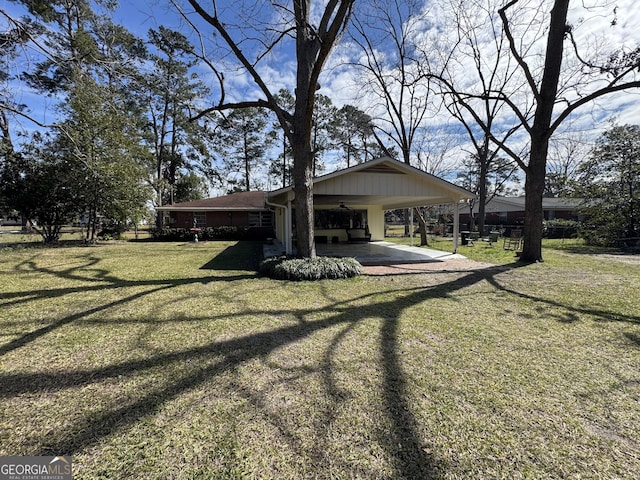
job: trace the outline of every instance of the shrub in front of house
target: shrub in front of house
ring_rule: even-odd
[[[576,238],[578,235],[578,230],[582,223],[573,220],[565,219],[555,219],[546,221],[545,220],[544,231],[544,237],[553,239],[568,238]]]
[[[363,273],[362,265],[358,261],[353,258],[319,257],[314,259],[300,258],[294,258],[282,256],[269,258],[263,261],[260,266],[260,273],[273,279],[300,281],[306,280],[337,279],[351,278],[359,275]]]
[[[274,236],[273,230],[269,228],[251,227],[223,226],[217,227],[209,227],[201,228],[198,234],[198,241],[235,240],[265,240]],[[174,228],[164,227],[160,229],[155,229],[152,233],[153,238],[158,241],[194,241],[195,233],[189,228]]]

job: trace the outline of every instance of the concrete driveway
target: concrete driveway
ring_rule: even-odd
[[[375,242],[349,243],[316,244],[316,251],[319,256],[348,257],[355,257],[361,264],[366,266],[412,264],[434,262],[441,262],[453,259],[466,259],[462,255],[421,247],[400,245],[384,241],[373,241]],[[284,252],[284,246],[279,242],[274,240],[273,244],[264,244],[264,258],[280,255]]]
[[[363,265],[383,265],[410,264],[432,262],[439,262],[452,259],[464,259],[465,257],[461,255],[422,247],[401,245],[396,244],[384,241],[375,241],[375,242],[328,244],[317,244],[316,247],[317,254],[323,256],[346,257],[354,257]]]

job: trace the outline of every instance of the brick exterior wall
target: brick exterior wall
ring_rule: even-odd
[[[212,211],[204,212],[206,221],[205,227],[234,226],[244,227],[249,225],[249,213],[245,211]],[[172,211],[170,214],[170,227],[177,228],[189,228],[193,227],[193,212]]]

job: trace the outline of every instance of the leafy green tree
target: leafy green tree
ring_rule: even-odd
[[[154,49],[149,54],[150,70],[139,79],[139,87],[148,120],[147,141],[151,149],[153,158],[153,177],[152,182],[158,206],[174,202],[173,194],[176,190],[176,184],[182,169],[192,168],[197,159],[210,156],[205,141],[207,135],[205,129],[197,122],[190,121],[189,113],[197,99],[204,97],[208,92],[204,84],[189,71],[195,64],[194,58],[189,53],[194,49],[187,38],[179,32],[161,26],[156,30],[148,31],[149,44]],[[157,215],[157,226],[159,226],[163,216]]]
[[[584,209],[589,227],[585,232],[587,239],[590,243],[609,245],[614,244],[616,240],[640,236],[640,125],[625,125],[623,126],[614,126],[602,134],[592,151],[589,159],[579,167],[579,192],[586,200]]]
[[[120,223],[125,222],[133,210],[139,210],[148,199],[148,193],[140,182],[142,153],[140,149],[139,118],[126,93],[132,70],[123,67],[142,52],[140,42],[122,28],[114,25],[109,18],[95,13],[93,7],[115,8],[114,1],[58,0],[47,1],[27,0],[18,2],[25,5],[33,17],[44,29],[39,45],[45,58],[34,66],[33,71],[24,73],[24,77],[30,86],[59,100],[60,121],[56,125],[55,133],[48,137],[44,146],[35,139],[25,152],[25,160],[10,170],[14,180],[13,199],[21,199],[28,193],[34,202],[50,207],[52,213],[42,212],[26,200],[19,202],[21,211],[37,223],[37,228],[46,228],[45,241],[56,240],[61,222],[69,221],[73,215],[82,215],[88,219],[87,240],[94,240],[99,218],[105,218]],[[49,181],[41,181],[44,174],[55,176]],[[34,186],[23,179],[40,182]],[[50,205],[56,198],[57,202],[58,208]],[[51,173],[60,170],[59,176]]]
[[[45,58],[37,64],[32,72],[25,72],[23,76],[31,87],[43,92],[61,97],[69,92],[80,73],[87,75],[102,62],[98,44],[92,33],[96,23],[107,20],[95,14],[89,0],[22,0],[18,3],[24,4],[37,21],[47,26],[43,36],[43,48],[46,53]],[[97,0],[95,4],[109,7],[114,6],[107,0]]]
[[[341,150],[347,167],[361,163],[375,157],[379,150],[376,143],[372,141],[374,126],[372,122],[372,118],[364,112],[352,105],[347,104],[340,108],[336,113],[329,126],[329,131],[335,146]]]
[[[230,186],[230,190],[243,190],[247,191],[259,186],[254,171],[267,165],[267,153],[274,141],[269,126],[269,119],[268,112],[262,108],[244,108],[233,110],[219,119],[215,149],[220,153]]]
[[[115,92],[107,86],[99,86],[90,77],[84,77],[76,82],[65,108],[68,112],[68,118],[61,127],[63,132],[60,136],[57,145],[62,155],[70,159],[77,169],[76,182],[72,187],[78,190],[79,204],[87,220],[87,241],[94,241],[101,220],[107,219],[121,225],[126,224],[131,212],[139,210],[150,198],[150,193],[145,186],[147,172],[140,159],[145,153],[141,146],[141,136],[139,131],[132,130],[129,122],[130,117]]]
[[[198,200],[206,197],[208,193],[207,185],[204,179],[193,172],[188,172],[188,173],[180,175],[176,182],[174,199],[176,203]]]
[[[3,167],[0,189],[8,207],[15,210],[28,220],[35,231],[41,235],[45,243],[51,243],[59,240],[61,228],[79,214],[79,204],[78,191],[74,187],[78,181],[76,161],[60,154],[57,144],[57,139],[42,136],[36,133],[20,154],[12,156]]]

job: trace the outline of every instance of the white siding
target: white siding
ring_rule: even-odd
[[[314,186],[314,193],[322,195],[343,195],[347,194],[356,195],[413,196],[442,195],[443,190],[420,181],[408,175],[399,174],[355,172],[350,174],[330,179],[319,183]]]

